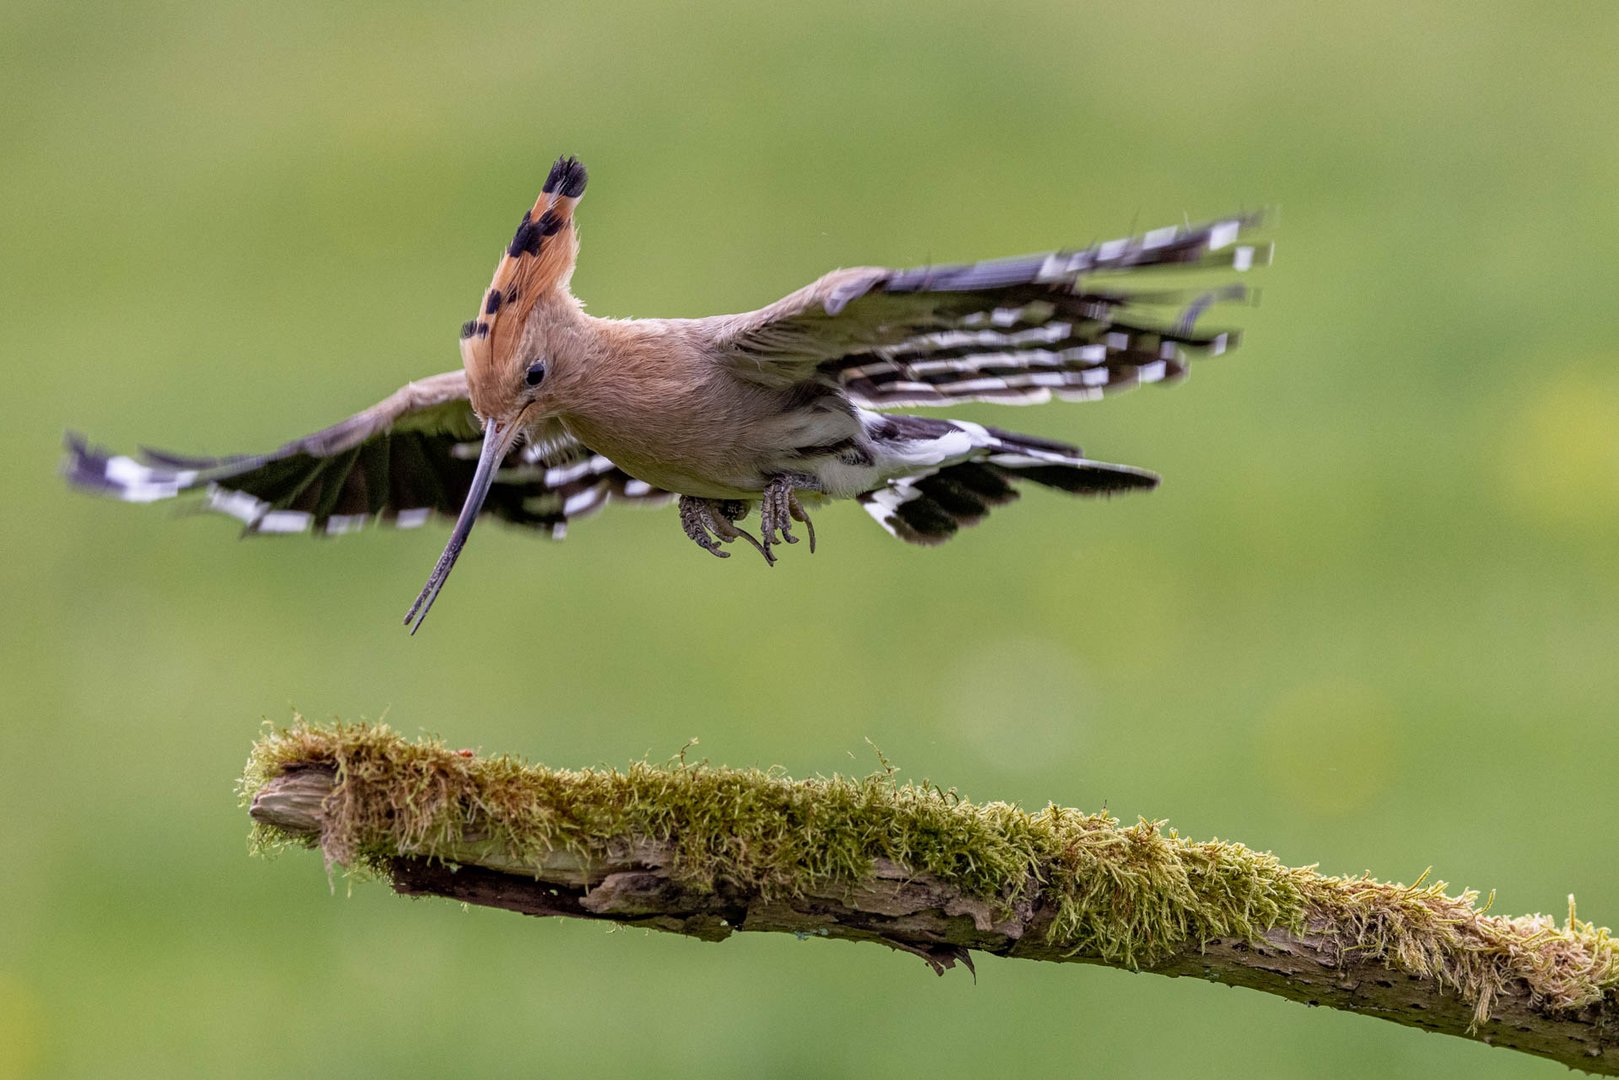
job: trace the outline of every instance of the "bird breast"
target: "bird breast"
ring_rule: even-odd
[[[756,498],[774,475],[798,474],[817,487],[823,465],[860,468],[871,463],[863,444],[863,429],[850,404],[836,391],[809,401],[787,389],[744,382],[701,350],[666,338],[661,354],[650,357],[642,350],[626,350],[610,363],[592,365],[590,385],[571,395],[559,418],[573,436],[639,480],[666,490],[702,498]],[[856,478],[839,474],[833,486],[840,495]]]

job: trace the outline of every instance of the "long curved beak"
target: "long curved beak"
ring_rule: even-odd
[[[446,547],[437,562],[428,581],[403,620],[413,635],[421,628],[431,607],[451,572],[466,542],[491,485],[495,472],[515,442],[522,425],[515,422],[503,423],[492,419],[486,422],[482,447],[470,489]]]

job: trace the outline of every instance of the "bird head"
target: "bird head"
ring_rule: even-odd
[[[552,166],[538,199],[524,216],[498,263],[492,282],[480,300],[479,313],[461,327],[460,346],[472,407],[483,425],[483,440],[472,483],[447,545],[427,583],[404,619],[414,632],[419,629],[464,546],[498,468],[525,432],[534,431],[554,414],[555,383],[544,317],[547,307],[577,304],[567,290],[579,249],[572,213],[587,184],[587,169],[574,157],[562,157]]]

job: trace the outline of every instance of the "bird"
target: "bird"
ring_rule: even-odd
[[[1086,497],[1152,489],[1160,478],[1149,470],[1087,458],[1076,445],[972,422],[887,411],[975,402],[1087,401],[1138,384],[1176,381],[1194,356],[1216,356],[1237,343],[1236,330],[1200,331],[1196,325],[1209,306],[1252,296],[1244,286],[1145,288],[1146,271],[1170,268],[1238,273],[1269,263],[1272,246],[1251,241],[1264,215],[1249,213],[1029,256],[908,269],[842,268],[754,312],[699,318],[611,319],[591,316],[569,288],[580,247],[575,215],[589,176],[579,159],[558,158],[505,248],[473,317],[460,327],[461,368],[412,381],[374,406],[266,453],[207,458],[144,449],[135,457],[106,451],[69,431],[63,473],[71,486],[135,503],[199,494],[201,506],[240,519],[246,534],[345,533],[379,520],[409,529],[438,516],[454,519],[447,545],[404,620],[413,635],[423,624],[481,515],[561,538],[570,523],[614,501],[650,506],[675,502],[686,537],[715,557],[742,540],[774,566],[782,545],[816,538],[808,507],[851,498],[898,540],[939,545],[1018,496],[1020,482]],[[738,524],[758,509],[758,535]]]

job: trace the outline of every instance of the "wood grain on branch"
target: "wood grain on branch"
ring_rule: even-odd
[[[897,786],[889,779],[792,781],[778,775],[678,764],[616,772],[550,770],[406,741],[379,727],[299,726],[261,742],[243,789],[262,842],[315,845],[338,863],[370,866],[406,895],[430,895],[525,913],[611,921],[719,941],[740,930],[879,942],[921,957],[940,973],[978,952],[1013,958],[1101,964],[1249,987],[1298,1002],[1337,1008],[1546,1057],[1588,1072],[1619,1076],[1619,958],[1607,931],[1573,919],[1561,927],[1545,916],[1509,918],[1479,912],[1472,893],[1448,897],[1440,885],[1400,886],[1288,867],[1236,844],[1188,841],[1149,822],[1124,827],[1109,817],[1051,808],[1033,815],[1001,803],[978,807],[936,788]]]

